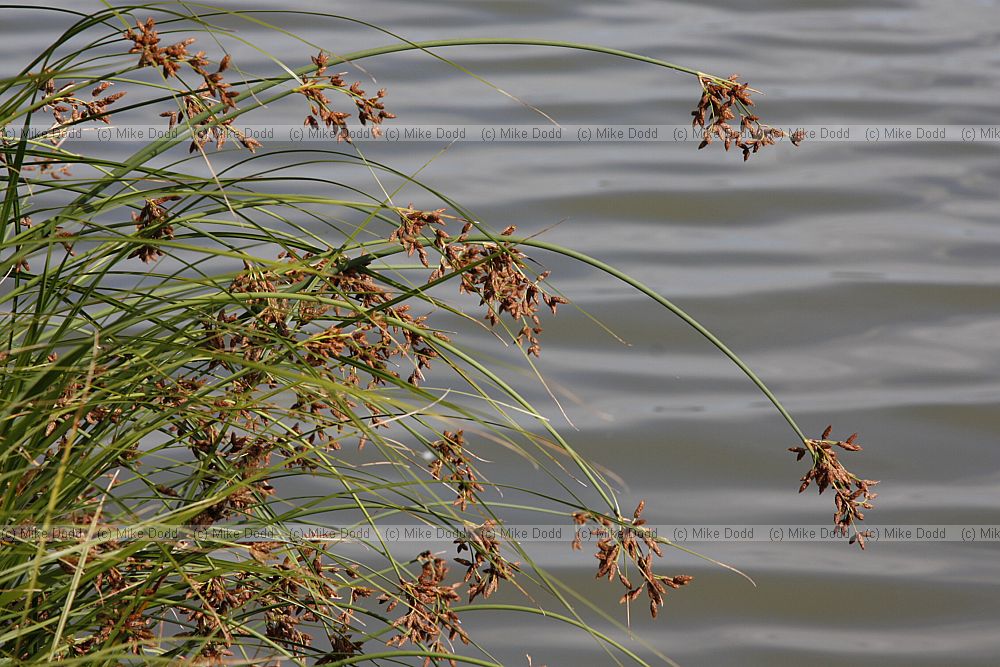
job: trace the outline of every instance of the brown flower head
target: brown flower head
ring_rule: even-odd
[[[751,96],[752,90],[747,83],[739,81],[739,75],[734,74],[727,80],[700,75],[699,79],[703,92],[697,107],[692,113],[693,118],[692,127],[702,129],[702,139],[699,150],[719,139],[727,152],[733,145],[740,149],[745,161],[763,147],[774,144],[776,140],[785,135],[782,130],[761,123],[759,117],[749,110],[755,105]],[[730,121],[740,120],[737,128],[733,126]]]
[[[687,575],[668,576],[655,574],[652,567],[653,556],[662,557],[662,550],[653,535],[644,526],[646,522],[640,517],[645,507],[645,501],[641,501],[634,512],[631,521],[619,516],[616,523],[605,517],[587,512],[578,512],[573,514],[574,525],[583,526],[589,521],[598,526],[598,535],[604,535],[598,542],[595,556],[599,562],[596,578],[606,578],[610,581],[616,578],[626,591],[619,600],[620,604],[628,604],[635,600],[645,591],[648,599],[651,617],[656,618],[665,601],[668,588],[680,588],[694,579]],[[626,574],[623,566],[626,559],[637,568],[642,580],[635,585]],[[579,533],[573,544],[575,550],[581,548]]]
[[[167,223],[168,211],[161,205],[168,201],[179,200],[180,196],[172,195],[153,199],[147,199],[141,210],[137,213],[132,214],[137,230],[137,237],[151,239],[173,239],[173,227]],[[129,259],[137,257],[148,263],[157,259],[163,254],[157,245],[141,245],[128,256]]]
[[[788,448],[800,460],[808,454],[813,458],[813,465],[802,479],[799,492],[803,492],[814,481],[821,495],[828,487],[835,490],[835,505],[834,522],[837,533],[845,537],[851,532],[850,543],[857,543],[863,550],[868,532],[859,530],[855,523],[859,521],[863,521],[865,517],[862,510],[873,509],[872,501],[879,495],[870,490],[878,481],[862,479],[847,470],[840,461],[834,447],[851,452],[861,451],[862,447],[856,443],[857,433],[853,434],[845,440],[831,440],[832,426],[827,426],[820,439],[807,439],[802,447]]]

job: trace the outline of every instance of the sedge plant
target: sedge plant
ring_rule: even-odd
[[[621,508],[610,476],[583,458],[499,367],[476,351],[483,339],[521,351],[527,369],[541,352],[543,321],[568,304],[536,262],[558,254],[629,285],[691,326],[734,363],[774,405],[800,442],[792,451],[812,462],[802,484],[834,489],[838,528],[865,543],[856,525],[874,494],[838,461],[834,448],[857,450],[856,440],[809,439],[750,367],[690,315],[625,273],[585,254],[519,233],[507,220],[488,223],[412,175],[368,158],[350,140],[359,123],[375,136],[393,119],[384,90],[370,91],[359,63],[393,52],[415,51],[465,70],[442,55],[461,45],[503,44],[593,51],[692,76],[700,96],[693,118],[705,138],[749,156],[784,136],[756,117],[748,84],[623,51],[583,44],[505,39],[412,42],[349,17],[324,17],[379,36],[388,45],[343,55],[303,41],[298,62],[267,54],[274,71],[250,73],[231,59],[227,46],[245,44],[239,25],[283,33],[268,12],[239,12],[188,3],[109,6],[90,14],[36,7],[52,25],[69,25],[18,71],[0,80],[0,365],[0,660],[5,664],[389,664],[499,664],[463,623],[468,614],[520,611],[590,634],[612,662],[646,664],[655,648],[633,649],[584,621],[588,600],[534,562],[530,548],[498,530],[512,511],[607,531],[596,544],[598,575],[622,586],[622,604],[646,604],[655,617],[669,591],[689,584],[691,576],[663,572],[659,558],[676,545],[643,529],[642,506]],[[267,146],[238,128],[260,108],[288,109],[305,128],[331,136],[320,148]],[[117,144],[73,141],[74,133],[114,126],[124,118],[159,123],[165,131],[121,155]],[[452,554],[389,538],[379,526],[405,523],[454,531]],[[549,479],[543,489],[492,480],[487,457],[517,459]],[[353,541],[330,540],[301,528],[367,529]],[[523,602],[502,604],[490,598],[502,588]],[[402,186],[419,203],[397,203]]]

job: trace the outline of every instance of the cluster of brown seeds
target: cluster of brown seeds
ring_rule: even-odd
[[[169,201],[180,200],[179,196],[172,195],[153,199],[147,199],[139,212],[133,212],[132,217],[137,229],[137,235],[142,238],[158,240],[162,239],[173,240],[173,228],[168,222],[168,210],[161,205]],[[163,254],[158,245],[140,245],[127,258],[139,258],[145,263],[156,261]]]
[[[748,84],[739,80],[739,75],[733,74],[728,81],[699,76],[703,92],[697,107],[692,113],[693,119],[692,126],[702,128],[703,139],[698,149],[704,148],[718,138],[727,152],[734,145],[742,151],[744,161],[763,147],[774,144],[776,140],[785,135],[782,130],[760,123],[759,117],[748,110],[754,105]],[[739,127],[735,128],[728,122],[739,117]],[[794,145],[800,144],[804,136],[799,136]]]
[[[299,88],[299,92],[312,102],[310,109],[312,115],[319,116],[321,121],[328,127],[344,127],[349,114],[341,112],[331,112],[328,108],[330,101],[321,91],[325,88],[341,89],[346,85],[341,74],[326,75],[329,62],[329,56],[321,52],[315,56],[311,56],[311,61],[316,67],[313,75],[304,79],[304,85]],[[319,122],[314,116],[307,116],[303,123],[315,128],[319,128]]]
[[[439,209],[431,211],[422,211],[415,209],[411,203],[406,209],[400,209],[398,213],[401,221],[400,226],[391,233],[388,239],[389,242],[399,242],[407,251],[407,255],[412,256],[415,251],[424,267],[429,267],[428,255],[423,242],[423,230],[430,225],[444,226],[447,222],[441,217],[446,209]],[[439,227],[434,227],[435,236],[434,243],[438,248],[444,248],[449,238],[448,234]]]
[[[198,664],[221,665],[230,664],[232,653],[229,649],[234,642],[234,627],[228,622],[232,617],[261,613],[265,618],[264,636],[297,653],[311,644],[313,638],[299,627],[336,614],[341,588],[331,577],[344,572],[348,577],[357,578],[357,572],[325,563],[320,549],[308,546],[290,547],[281,543],[254,542],[247,545],[250,555],[262,566],[281,556],[272,552],[279,549],[284,552],[284,559],[271,570],[272,574],[262,576],[246,571],[217,576],[193,582],[186,593],[188,622],[192,629],[177,636],[199,637],[200,647],[194,661]],[[351,640],[350,626],[356,601],[372,596],[372,589],[359,586],[348,586],[351,601],[339,611],[334,625],[328,627],[332,650],[320,658],[316,664],[347,658],[360,652],[363,643]]]
[[[207,113],[207,117],[200,122],[195,122],[193,140],[190,146],[190,151],[202,150],[210,141],[214,141],[217,149],[221,148],[230,134],[241,144],[252,152],[262,144],[232,126],[233,119],[220,119],[209,111],[216,105],[222,104],[225,109],[237,110],[236,100],[240,94],[224,78],[223,73],[231,66],[231,57],[227,54],[222,58],[214,72],[208,70],[210,63],[204,51],[189,54],[188,47],[195,42],[195,38],[189,38],[165,47],[160,46],[160,38],[154,18],[149,18],[144,22],[137,22],[135,29],[128,29],[123,33],[126,39],[134,43],[129,53],[140,53],[138,67],[160,67],[164,78],[176,77],[185,64],[202,78],[205,87],[184,97],[182,111],[166,111],[160,115],[169,119],[169,127],[173,128],[185,115],[193,122],[198,117]]]
[[[443,431],[444,438],[430,444],[430,449],[439,456],[429,465],[429,470],[433,478],[437,480],[443,480],[454,488],[457,496],[454,504],[464,511],[470,503],[476,503],[476,494],[484,490],[467,454],[464,450],[464,431],[460,430],[455,432]],[[446,465],[451,472],[443,477],[442,470]]]
[[[428,550],[418,555],[418,561],[422,563],[422,572],[415,581],[401,581],[399,594],[383,594],[378,601],[387,603],[386,612],[391,611],[401,604],[406,607],[407,613],[392,623],[400,633],[386,641],[387,646],[401,646],[408,642],[416,646],[423,646],[434,652],[447,652],[445,641],[453,642],[456,638],[468,644],[469,638],[452,606],[460,597],[456,589],[461,586],[461,582],[448,584],[444,583],[449,569],[444,559],[432,555]],[[432,658],[426,658],[423,665],[427,667],[432,664]],[[452,659],[451,667],[457,667],[457,663]]]
[[[303,124],[312,128],[319,128],[321,123],[328,128],[338,128],[337,140],[350,142],[350,132],[347,125],[349,114],[332,109],[330,99],[324,94],[323,89],[334,89],[347,94],[353,99],[358,110],[358,116],[362,125],[371,125],[374,138],[382,135],[380,127],[384,120],[395,118],[395,115],[385,110],[383,99],[386,94],[385,89],[379,89],[374,97],[368,97],[358,81],[347,87],[341,73],[326,76],[330,56],[322,52],[311,58],[317,69],[297,90],[309,101],[310,113],[306,116]]]
[[[510,581],[519,570],[520,563],[510,561],[501,554],[501,542],[497,538],[495,521],[489,520],[474,530],[466,531],[466,536],[456,540],[458,554],[469,550],[471,560],[460,556],[454,560],[467,568],[463,581],[469,584],[469,600],[470,604],[479,595],[488,598],[498,590],[501,581]]]
[[[46,104],[42,109],[51,112],[54,121],[49,141],[56,147],[64,141],[65,135],[58,131],[68,126],[87,121],[98,120],[106,124],[110,123],[111,105],[126,95],[124,91],[104,95],[112,83],[108,81],[100,81],[90,92],[90,99],[77,96],[77,85],[75,81],[69,81],[59,86],[48,70],[43,70],[40,76],[41,82],[39,88],[45,95]],[[31,164],[23,165],[22,170],[26,172],[37,171],[42,174],[58,179],[72,175],[70,168],[53,155],[34,158]]]
[[[338,326],[331,326],[305,341],[303,345],[306,351],[306,361],[310,366],[319,367],[334,363],[347,349],[346,334]]]
[[[861,451],[862,447],[856,443],[857,433],[853,434],[845,440],[829,440],[833,426],[827,426],[820,439],[809,439],[804,442],[805,447],[794,447],[788,449],[797,455],[797,460],[801,460],[807,453],[813,457],[813,465],[802,479],[799,492],[804,492],[812,482],[816,483],[820,495],[828,488],[833,488],[835,492],[835,503],[834,524],[839,535],[846,536],[851,532],[850,543],[857,543],[864,550],[865,539],[870,536],[868,531],[860,531],[855,523],[865,519],[862,509],[873,509],[872,501],[879,495],[870,490],[878,481],[862,479],[847,470],[839,460],[834,447],[852,452]]]
[[[26,258],[22,258],[15,261],[13,268],[14,273],[31,272],[30,264]],[[32,220],[30,216],[24,216],[17,220],[17,225],[19,229],[30,229],[32,226]],[[3,153],[0,153],[0,157],[2,157]]]
[[[263,599],[266,608],[265,617],[266,621],[265,632],[266,636],[284,646],[297,649],[311,645],[312,637],[298,626],[307,621],[307,617],[314,617],[314,612],[306,610],[306,605],[301,604],[298,600],[304,591],[300,574],[295,572],[296,567],[287,556],[282,569],[289,568],[288,574],[272,577],[272,586]]]
[[[219,486],[225,476],[234,476],[236,482],[222,500],[208,507],[190,520],[192,525],[207,526],[235,515],[242,518],[253,516],[268,497],[274,494],[274,488],[263,475],[270,466],[271,455],[277,452],[286,456],[290,453],[279,438],[262,435],[239,435],[230,431],[227,447],[222,447],[222,438],[213,424],[205,420],[199,420],[194,429],[187,433],[192,449],[206,455],[217,450],[222,450],[221,460],[213,456],[204,467],[211,473],[200,482],[206,495]]]
[[[168,128],[172,129],[186,117],[193,121],[194,137],[189,147],[189,152],[203,150],[208,143],[213,143],[216,150],[221,149],[229,136],[233,136],[242,146],[253,152],[262,144],[255,139],[247,135],[233,125],[235,118],[220,119],[209,110],[216,104],[216,98],[208,93],[197,93],[185,97],[182,103],[184,108],[179,111],[167,111],[159,115],[169,119]],[[209,114],[198,123],[193,120],[205,113]]]
[[[542,301],[555,315],[558,305],[568,303],[567,298],[551,294],[540,286],[550,274],[546,271],[533,278],[528,276],[525,270],[526,256],[511,242],[468,243],[468,236],[473,226],[472,222],[466,221],[459,235],[455,238],[443,229],[451,216],[444,215],[445,209],[426,211],[415,209],[412,205],[398,210],[401,222],[388,239],[397,242],[407,250],[408,256],[416,253],[424,267],[430,267],[426,247],[430,244],[441,252],[440,265],[428,276],[428,283],[433,283],[453,273],[460,273],[460,292],[479,295],[481,304],[488,307],[486,318],[492,327],[497,325],[503,312],[523,323],[517,335],[517,342],[525,346],[528,353],[538,356],[541,350],[538,335],[543,331],[537,311]],[[516,226],[510,225],[502,231],[501,237],[510,236],[516,232]],[[433,238],[427,238],[426,229],[433,229]]]
[[[137,22],[136,29],[127,29],[124,33],[124,37],[133,42],[133,46],[128,53],[140,53],[138,67],[161,67],[164,78],[171,78],[179,72],[182,64],[188,56],[187,47],[196,42],[195,38],[189,38],[167,47],[159,47],[160,39],[154,18],[150,17],[144,22]]]
[[[461,272],[460,292],[479,295],[481,305],[487,306],[486,318],[492,327],[498,324],[503,313],[524,323],[517,335],[517,342],[525,346],[528,354],[539,356],[541,350],[538,336],[542,331],[538,309],[542,301],[555,315],[559,304],[569,303],[564,297],[551,294],[540,286],[549,275],[547,270],[533,278],[528,276],[525,270],[525,256],[512,242],[464,243],[472,223],[467,223],[458,238],[452,241],[438,233],[436,243],[440,243],[442,251],[440,266],[429,276],[430,283],[451,272]],[[517,229],[512,226],[504,230],[502,236],[509,236]]]
[[[667,576],[655,574],[653,570],[653,556],[662,557],[662,550],[657,542],[643,527],[646,521],[640,517],[645,507],[645,501],[640,501],[630,521],[621,516],[616,523],[606,517],[586,512],[578,512],[573,515],[574,523],[579,527],[593,521],[604,536],[598,541],[596,557],[599,562],[596,578],[607,578],[610,582],[616,578],[626,591],[619,600],[620,604],[627,604],[635,600],[645,591],[649,601],[650,614],[654,619],[658,616],[659,608],[663,606],[668,588],[676,589],[691,582],[693,577],[686,575]],[[625,558],[637,567],[642,580],[635,585],[626,574],[622,563]],[[578,534],[572,545],[575,550],[582,549],[582,540]]]
[[[204,642],[199,654],[204,662],[210,664],[223,664],[224,659],[232,655],[229,649],[233,642],[233,637],[223,620],[245,608],[252,600],[255,592],[249,584],[247,576],[237,576],[231,581],[225,576],[215,576],[202,581],[193,581],[184,598],[201,604],[196,607],[192,602],[186,612],[188,622],[193,625],[193,630],[186,634],[203,638]]]
[[[372,132],[373,136],[377,137],[381,136],[381,130],[378,126],[382,124],[383,120],[395,118],[395,115],[385,110],[382,100],[386,94],[385,89],[379,89],[373,97],[365,97],[366,93],[360,86],[360,82],[354,82],[349,89],[358,110],[358,116],[362,125],[373,124]]]
[[[64,126],[90,120],[99,120],[107,124],[110,123],[109,114],[109,107],[115,102],[125,96],[126,92],[122,91],[104,95],[108,88],[112,86],[111,82],[103,81],[90,91],[91,100],[76,97],[72,91],[75,86],[75,82],[71,81],[62,86],[57,91],[56,82],[51,78],[47,78],[42,87],[48,101],[45,108],[51,112],[58,128]]]
[[[236,109],[235,99],[240,94],[223,80],[222,73],[228,69],[232,60],[228,54],[220,61],[216,72],[210,72],[206,69],[210,63],[203,50],[193,54],[188,52],[188,47],[195,42],[196,38],[188,38],[167,47],[159,47],[160,39],[154,19],[150,17],[143,23],[138,21],[135,29],[127,29],[124,33],[125,38],[133,42],[133,46],[128,52],[140,54],[138,67],[161,67],[164,78],[175,78],[185,64],[202,77],[207,92],[228,108]]]
[[[97,650],[106,643],[126,644],[135,655],[142,655],[146,646],[154,643],[153,620],[145,614],[150,602],[166,579],[168,575],[157,576],[152,563],[129,555],[117,565],[109,568],[96,576],[92,583],[93,589],[103,602],[98,608],[96,629],[90,636],[70,640],[70,652],[77,657],[85,656]],[[105,541],[93,545],[84,556],[87,561],[95,560],[118,551],[122,545],[116,541]],[[59,567],[69,574],[75,572],[80,566],[79,558],[73,556],[60,559]],[[78,525],[85,526],[95,521],[95,512],[81,512],[70,518]],[[83,505],[93,507],[99,505],[93,495],[79,498]],[[133,604],[133,595],[141,596],[145,601],[138,605]]]
[[[100,620],[100,627],[94,634],[78,642],[74,641],[71,646],[71,650],[78,656],[84,656],[94,651],[96,647],[108,641],[116,632],[119,636],[117,640],[128,645],[131,651],[137,655],[142,655],[144,646],[152,644],[155,636],[152,629],[153,620],[144,615],[144,610],[137,611],[121,615],[119,606],[114,604],[109,600],[106,606],[102,606],[98,616]],[[129,607],[126,602],[122,607]]]
[[[254,296],[239,300],[239,306],[220,309],[213,318],[204,320],[206,348],[234,359],[243,358],[257,366],[233,377],[233,396],[246,396],[261,384],[273,387],[273,380],[264,369],[268,363],[284,359],[290,353],[286,338],[294,337],[306,363],[334,382],[370,388],[401,379],[395,367],[405,362],[414,368],[407,381],[416,385],[437,353],[433,340],[448,340],[443,333],[425,330],[426,317],[410,315],[408,304],[390,304],[393,296],[364,266],[364,262],[340,263],[288,254],[289,270],[262,270],[249,266],[233,279],[228,291],[233,295],[269,293],[275,296]],[[318,426],[335,428],[338,432],[353,423],[349,412],[358,404],[347,396],[323,394],[300,388],[293,408]],[[277,297],[283,290],[300,290],[307,285],[310,293],[350,305],[327,305]],[[334,450],[340,446],[335,437],[319,428],[310,435],[310,444],[325,440]],[[319,330],[312,323],[319,318],[338,321]],[[378,425],[381,415],[377,409],[370,409],[373,427]],[[233,366],[231,362],[217,361],[218,365]]]
[[[74,419],[81,396],[88,391],[96,391],[101,389],[101,376],[106,370],[102,367],[96,367],[89,381],[82,377],[68,381],[59,396],[51,404],[51,420],[47,423],[44,433],[46,437],[50,436],[63,424],[75,425],[80,428],[100,424],[106,421],[117,424],[123,412],[120,407],[114,409],[104,405],[96,405],[85,410],[81,419]],[[48,363],[55,366],[59,356],[53,352],[47,359]]]
[[[36,500],[50,490],[40,485],[39,481],[46,478],[45,472],[49,473],[60,465],[71,439],[70,430],[76,429],[82,430],[117,426],[125,413],[125,408],[103,399],[106,389],[103,377],[107,369],[97,364],[89,374],[67,374],[64,383],[55,383],[48,388],[49,394],[35,397],[34,402],[47,408],[51,414],[43,432],[44,437],[56,436],[55,442],[41,455],[32,457],[20,448],[16,450],[29,466],[16,480],[7,482],[14,486],[15,494],[28,502]],[[108,458],[112,464],[122,464],[134,459],[138,452],[133,448],[121,448],[116,456]],[[58,373],[58,354],[52,353],[46,358],[46,366],[54,373]],[[94,496],[79,498],[79,508],[96,507],[97,501]],[[0,362],[6,361],[8,353],[0,353]],[[88,522],[93,513],[84,516],[84,523]]]

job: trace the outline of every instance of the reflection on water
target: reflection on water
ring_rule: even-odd
[[[515,221],[522,233],[537,233],[610,261],[669,296],[721,335],[765,378],[812,433],[832,422],[840,432],[860,431],[867,446],[858,470],[884,480],[877,513],[879,522],[1000,523],[1000,289],[1000,226],[997,219],[998,146],[956,143],[872,145],[856,142],[779,146],[742,165],[736,155],[673,144],[454,145],[421,174],[499,229]],[[382,24],[413,39],[461,36],[543,36],[626,48],[726,75],[736,70],[768,95],[758,100],[771,123],[973,123],[995,118],[1000,69],[1000,11],[992,0],[857,2],[771,0],[749,4],[736,1],[605,3],[601,2],[341,2],[336,10]],[[829,516],[829,499],[794,494],[801,471],[783,449],[792,444],[785,426],[739,372],[675,320],[601,276],[552,260],[557,286],[631,344],[623,346],[570,307],[549,323],[542,367],[579,431],[565,430],[580,450],[624,476],[628,502],[646,497],[650,521],[723,523],[822,522]],[[672,594],[659,622],[632,615],[635,632],[684,665],[995,665],[1000,663],[1000,570],[995,546],[952,544],[876,545],[863,555],[840,544],[707,545],[705,551],[752,574],[758,587],[686,556],[670,556],[677,570],[698,574],[695,585]],[[565,122],[683,122],[698,97],[693,79],[601,56],[528,48],[484,47],[449,51],[448,56]],[[533,112],[423,56],[400,55],[365,64],[390,90],[390,108],[406,122],[539,122]],[[537,664],[605,665],[609,659],[585,638],[512,614],[505,623],[482,623],[509,664],[523,664],[526,651]],[[591,584],[589,557],[544,550],[540,558],[613,610],[616,591]],[[37,44],[41,24],[5,9],[2,62],[20,62]],[[285,24],[337,52],[383,40],[303,17]],[[415,170],[439,149],[432,143],[370,148],[369,154]],[[246,52],[238,62],[265,71],[263,55]],[[537,387],[530,398],[545,403],[545,392]]]

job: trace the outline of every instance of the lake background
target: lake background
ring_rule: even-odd
[[[1000,524],[1000,237],[1000,143],[850,141],[773,146],[744,164],[737,155],[684,143],[508,144],[458,143],[427,166],[420,176],[500,230],[509,223],[612,263],[664,294],[716,332],[759,373],[812,436],[832,422],[837,436],[859,431],[866,452],[846,457],[857,473],[883,480],[871,520],[880,524]],[[858,2],[849,1],[526,2],[358,2],[295,4],[365,19],[415,40],[456,37],[529,37],[578,41],[627,49],[725,76],[736,71],[767,95],[757,99],[763,121],[782,127],[823,124],[996,124],[1000,95],[1000,9],[993,0]],[[647,499],[652,524],[826,524],[833,509],[830,497],[795,493],[805,467],[784,450],[797,443],[782,420],[736,368],[681,322],[605,276],[557,259],[538,257],[553,269],[553,284],[629,343],[625,347],[572,307],[547,320],[540,366],[578,430],[561,428],[578,450],[624,477],[623,505]],[[865,552],[834,543],[706,544],[697,548],[750,574],[758,586],[683,554],[668,552],[664,572],[696,574],[694,585],[672,594],[656,623],[633,612],[634,631],[684,666],[1000,665],[1000,544],[875,543]],[[694,78],[606,56],[531,47],[493,46],[446,50],[441,53],[566,124],[685,123],[700,94]],[[389,89],[388,106],[404,124],[477,123],[543,124],[539,115],[423,54],[402,54],[363,63]],[[509,664],[564,665],[606,665],[610,660],[584,635],[513,614],[477,627],[479,638]],[[0,57],[19,64],[52,37],[52,27],[25,12],[4,11]],[[340,54],[391,40],[328,21],[284,18],[281,24]],[[614,586],[592,584],[593,559],[545,549],[541,559],[623,620]],[[368,155],[416,170],[446,143],[367,147]],[[236,61],[252,70],[267,71],[265,57],[247,50]],[[280,53],[290,64],[304,63],[308,48]],[[528,397],[544,406],[546,393],[527,379]],[[435,202],[412,190],[416,206],[433,209]],[[266,3],[227,3],[230,8],[272,8]]]

